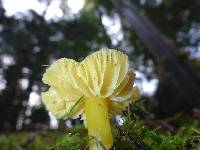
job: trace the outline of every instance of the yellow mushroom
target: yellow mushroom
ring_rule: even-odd
[[[42,93],[42,99],[47,108],[52,114],[58,118],[65,119],[69,117],[72,118],[76,118],[81,115],[88,129],[89,141],[89,150],[99,150],[105,148],[108,150],[112,147],[113,142],[109,118],[113,115],[122,111],[127,106],[131,103],[139,99],[140,95],[138,88],[133,85],[134,78],[135,74],[129,70],[128,57],[124,54],[116,50],[107,49],[109,50],[101,50],[94,53],[85,58],[82,62],[77,62],[71,59],[64,58],[60,59],[55,62],[48,68],[43,76],[43,82],[49,85],[50,87],[48,91]]]

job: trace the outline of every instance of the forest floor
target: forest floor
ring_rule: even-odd
[[[197,109],[196,116],[194,115],[183,113],[178,113],[172,117],[160,120],[154,120],[144,117],[139,116],[135,113],[126,113],[124,116],[124,124],[120,126],[115,123],[112,127],[113,137],[114,139],[113,150],[195,150],[200,148],[200,122],[198,116],[200,114]],[[87,131],[83,125],[77,125],[72,128],[65,129],[59,130],[38,131],[30,132],[23,131],[14,133],[8,133],[0,134],[0,149],[5,150],[88,150],[88,142]]]

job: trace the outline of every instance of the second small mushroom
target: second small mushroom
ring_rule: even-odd
[[[63,58],[60,59],[55,62],[48,68],[43,76],[43,82],[49,85],[50,87],[48,91],[42,93],[42,99],[47,108],[52,114],[58,118],[66,119],[67,117],[74,118],[81,116],[84,121],[84,123],[88,129],[89,141],[89,150],[99,150],[103,147],[108,150],[112,147],[113,141],[110,124],[110,117],[122,111],[131,103],[139,99],[140,95],[138,88],[134,86],[133,87],[135,74],[129,70],[128,56],[116,50],[107,49],[109,50],[100,50],[90,55],[80,62],[77,62],[71,59]]]

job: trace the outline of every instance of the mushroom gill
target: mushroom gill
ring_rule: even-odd
[[[121,52],[114,50],[108,49],[110,50],[101,50],[94,53],[90,55],[80,62],[77,62],[71,59],[64,58],[60,59],[55,62],[48,68],[44,74],[42,79],[44,83],[49,85],[50,87],[48,91],[42,93],[42,98],[43,102],[49,111],[58,118],[66,119],[67,117],[76,118],[81,115],[84,120],[84,124],[87,124],[89,139],[89,146],[90,150],[99,150],[103,147],[110,149],[112,145],[113,141],[112,137],[110,124],[109,117],[117,113],[120,113],[127,106],[131,103],[139,99],[140,95],[138,88],[134,85],[133,87],[135,74],[131,71],[129,71],[128,57]]]

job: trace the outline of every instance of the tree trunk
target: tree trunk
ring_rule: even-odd
[[[192,108],[200,106],[200,74],[188,63],[184,60],[177,57],[178,48],[174,43],[162,35],[148,19],[138,13],[136,9],[129,1],[123,0],[111,0],[113,4],[120,12],[125,18],[137,35],[144,45],[146,45],[154,58],[157,67],[159,79],[160,83],[156,95],[155,95],[158,101],[158,110],[160,115],[164,116],[172,114],[178,111],[191,110]]]

